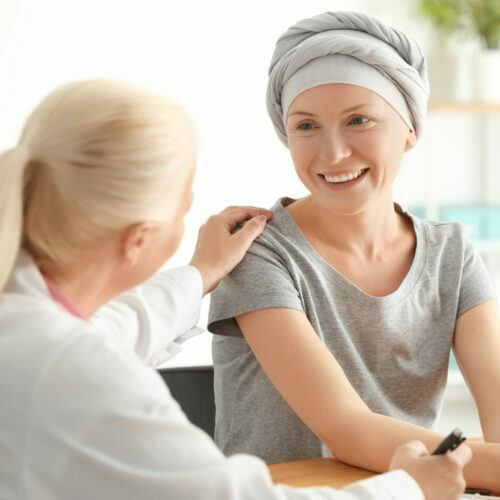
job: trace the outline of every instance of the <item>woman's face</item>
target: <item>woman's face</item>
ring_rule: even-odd
[[[392,186],[399,169],[404,151],[415,144],[416,138],[399,115],[386,101],[370,90],[350,84],[326,84],[306,90],[293,101],[288,111],[287,122],[288,144],[298,176],[310,192],[315,201],[336,215],[353,215],[361,213],[377,202],[386,199],[392,201]]]

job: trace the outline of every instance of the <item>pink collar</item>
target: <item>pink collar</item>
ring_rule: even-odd
[[[62,305],[68,312],[74,316],[89,322],[89,319],[82,314],[63,294],[59,288],[52,282],[44,276],[43,278],[51,295],[54,300]]]

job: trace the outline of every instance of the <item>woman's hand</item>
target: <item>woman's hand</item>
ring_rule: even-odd
[[[253,207],[229,207],[218,214],[210,217],[200,229],[196,248],[190,264],[199,270],[203,279],[203,295],[212,291],[225,276],[241,261],[252,242],[264,229],[266,221],[272,218],[273,214],[271,210]],[[243,221],[243,227],[232,235],[232,231]]]
[[[442,455],[430,455],[424,444],[419,441],[411,441],[397,448],[390,465],[390,470],[402,469],[412,476],[419,485],[423,492],[426,500],[458,500],[465,489],[466,485],[463,475],[463,468],[472,459],[472,451],[467,445],[462,444],[452,452]]]

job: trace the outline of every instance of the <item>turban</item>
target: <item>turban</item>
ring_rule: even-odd
[[[418,137],[423,131],[429,91],[425,59],[416,42],[397,29],[392,28],[367,15],[353,12],[326,12],[317,16],[300,21],[287,30],[277,41],[270,66],[267,93],[267,108],[276,131],[283,143],[287,146],[286,114],[293,99],[300,93],[314,86],[330,83],[349,83],[370,89],[385,99],[401,116]]]

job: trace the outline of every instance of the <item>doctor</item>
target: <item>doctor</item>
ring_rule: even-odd
[[[248,207],[232,207],[213,217],[202,227],[191,266],[157,274],[142,286],[176,250],[183,235],[183,218],[190,205],[196,153],[193,127],[182,109],[164,98],[118,82],[100,80],[72,83],[53,92],[37,107],[27,121],[18,145],[0,156],[0,372],[0,499],[105,499],[359,499],[456,499],[464,487],[462,469],[470,459],[470,449],[464,445],[445,457],[429,456],[422,444],[414,441],[397,449],[390,472],[337,491],[327,488],[296,489],[272,485],[265,462],[245,454],[225,458],[206,434],[191,425],[169,393],[160,377],[143,363],[154,365],[174,354],[184,340],[195,333],[200,301],[239,261],[272,214],[266,210]],[[234,235],[230,232],[243,221],[245,226]]]

